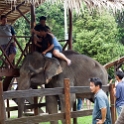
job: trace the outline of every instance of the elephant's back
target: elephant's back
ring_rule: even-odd
[[[79,86],[81,85],[85,86],[89,85],[89,78],[93,77],[97,77],[101,78],[101,79],[103,83],[103,84],[107,84],[108,82],[108,75],[106,70],[100,63],[89,57],[85,55],[74,53],[76,52],[72,52],[72,55],[71,52],[70,50],[69,53],[65,53],[66,56],[71,59],[72,63],[72,65],[70,66],[71,67],[65,70],[69,71],[68,74],[70,71],[71,68],[71,74],[75,77],[75,85]]]

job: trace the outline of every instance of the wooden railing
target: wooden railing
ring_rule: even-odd
[[[12,69],[17,68],[19,64],[22,60],[23,56],[24,58],[29,51],[30,53],[30,51],[29,47],[32,42],[31,41],[31,37],[29,36],[16,36],[13,38],[12,36],[8,44],[7,45],[7,46],[4,50],[0,45],[1,54],[0,59],[1,61],[2,59],[0,68],[6,68],[3,66],[7,64],[5,63],[8,63]],[[17,48],[17,52],[20,52],[20,56],[17,61],[15,58],[15,61],[12,63],[11,63],[7,54],[6,53],[6,52],[10,45],[12,40],[14,40],[15,43]],[[24,38],[22,39],[28,38],[27,42],[25,39],[25,46],[20,45],[23,43],[21,42],[20,41],[19,43],[18,38]],[[0,36],[1,37],[8,37],[6,36]]]
[[[16,123],[21,124],[25,123],[26,124],[37,123],[50,121],[61,120],[66,119],[66,124],[71,124],[70,121],[71,118],[81,117],[91,115],[92,111],[92,110],[79,111],[75,111],[71,112],[68,108],[70,104],[70,93],[78,93],[85,94],[81,96],[87,99],[87,97],[92,95],[88,86],[78,86],[70,87],[69,83],[69,79],[65,79],[64,84],[65,84],[64,88],[60,87],[54,88],[36,89],[23,90],[14,91],[10,91],[2,92],[2,84],[0,81],[0,92],[1,90],[0,97],[0,123],[3,124],[12,124]],[[12,119],[7,120],[5,117],[5,112],[4,99],[20,98],[41,96],[56,95],[62,95],[60,94],[65,94],[65,112],[63,113],[57,113],[46,115],[40,115],[28,117],[24,117],[20,118]],[[113,124],[115,123],[116,117],[114,101],[115,100],[113,94],[113,84],[109,85],[111,86],[103,86],[103,90],[110,93],[110,100],[111,108],[112,120]],[[88,94],[90,95],[87,95]]]
[[[32,45],[32,37],[30,36],[15,36],[14,41],[16,44],[17,49],[17,53],[20,52],[20,55],[18,59],[17,60],[17,56],[16,54],[14,63],[12,63],[10,62],[7,54],[6,53],[6,52],[9,47],[11,43],[12,37],[6,47],[5,50],[0,46],[1,55],[0,56],[0,61],[1,59],[0,64],[0,68],[6,68],[3,66],[7,64],[5,63],[9,63],[9,64],[12,69],[17,68],[18,68],[24,57],[29,53],[33,52],[35,49],[35,47],[34,49],[35,45]],[[65,42],[65,46],[64,44],[63,49],[64,51],[65,49],[66,48],[68,44],[68,40],[60,40],[60,42]],[[20,42],[19,42],[19,39],[23,39],[25,40]],[[1,36],[0,34],[0,37],[8,37],[6,36]],[[23,42],[23,46],[22,47],[22,42]]]

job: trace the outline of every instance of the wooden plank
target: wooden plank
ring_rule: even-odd
[[[12,69],[2,68],[4,69],[0,69],[0,76],[9,76],[18,77],[19,75],[19,69],[15,68],[17,69]]]
[[[3,88],[1,80],[0,83],[0,124],[5,124],[6,115],[5,112],[5,108],[3,96]]]
[[[88,86],[76,86],[72,87],[71,85],[70,90],[70,92],[73,93],[82,93],[80,94],[85,93],[91,93],[90,87]],[[109,91],[109,86],[107,85],[103,85],[102,88],[105,92]]]
[[[12,91],[8,91],[4,92],[4,99],[11,98],[18,98],[33,97],[37,96],[41,97],[39,96],[52,95],[56,95],[63,94],[63,88],[48,88],[46,89],[34,89],[22,90]]]
[[[12,91],[8,91],[4,92],[4,99],[13,98],[18,98],[33,97],[37,96],[41,97],[39,96],[55,95],[63,94],[64,88],[60,87],[55,87],[57,88],[52,88],[38,89],[34,89],[22,90]],[[81,94],[85,93],[89,93],[91,96],[91,93],[89,87],[90,86],[76,86],[74,87],[70,87],[70,93],[81,93]],[[103,89],[107,91],[108,91],[108,86],[103,86]]]
[[[25,105],[24,106],[25,109],[32,109],[36,107],[40,107],[38,108],[46,106],[46,103],[39,103],[37,104]],[[18,106],[15,106],[11,107],[7,107],[6,109],[7,113],[9,111],[13,111],[18,110]]]
[[[111,67],[112,67],[118,64],[123,62],[124,60],[124,56],[120,58],[119,58],[116,60],[108,63],[103,66],[107,69],[109,69]]]
[[[65,114],[66,124],[71,124],[71,118],[70,111],[71,113],[70,109],[71,111],[70,100],[70,80],[67,78],[65,78],[64,81],[64,86],[65,100]]]
[[[81,117],[86,116],[92,115],[92,111],[94,110],[91,109],[89,110],[76,111],[71,112],[71,118]]]
[[[59,113],[57,114],[56,112],[55,114],[51,114],[45,115],[39,116],[41,115],[35,116],[24,117],[20,118],[14,119],[9,120],[11,119],[5,121],[6,123],[7,124],[31,124],[43,122],[47,122],[52,121],[61,120],[65,119],[65,113]],[[79,111],[71,112],[71,118],[81,117],[86,116],[88,116],[92,114],[92,110],[85,110],[83,111]]]
[[[60,120],[64,119],[64,113],[60,113],[56,114],[52,114],[39,116],[40,115],[36,116],[30,116],[32,117],[28,116],[30,117],[24,117],[16,119],[6,120],[6,122],[5,120],[6,124],[32,124],[36,123],[45,122],[51,121]]]

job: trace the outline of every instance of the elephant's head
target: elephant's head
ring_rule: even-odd
[[[46,85],[52,78],[53,77],[61,73],[62,73],[62,68],[59,61],[57,59],[53,58],[47,58],[45,57],[43,58],[44,64],[43,66],[40,66],[40,68],[36,69],[31,65],[29,65],[30,72],[31,78],[31,83],[35,84],[33,83],[38,84],[36,83],[40,84],[40,85],[45,83]]]
[[[31,85],[32,84],[36,86],[36,85],[40,85],[43,84],[48,83],[50,79],[54,76],[59,74],[62,73],[62,68],[59,61],[57,59],[53,58],[48,58],[41,55],[40,53],[34,52],[34,53],[27,55],[24,61],[23,62],[22,66],[20,70],[20,76],[18,80],[18,89],[22,90],[24,89],[28,89]]]

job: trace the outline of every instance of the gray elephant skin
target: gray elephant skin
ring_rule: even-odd
[[[20,76],[18,80],[18,90],[23,90],[28,89],[32,86],[30,85],[36,86],[44,84],[46,84],[46,87],[49,88],[59,87],[63,87],[63,82],[65,78],[69,78],[70,80],[70,86],[89,86],[89,78],[94,77],[98,77],[102,79],[103,85],[107,84],[108,80],[108,75],[104,67],[96,61],[89,57],[75,52],[73,51],[64,51],[63,53],[70,59],[72,63],[69,67],[66,62],[62,60],[54,58],[48,58],[43,56],[39,53],[35,52],[26,56],[23,62],[22,66],[20,70]],[[47,96],[46,99],[46,105],[47,109],[50,114],[55,113],[57,113],[57,97],[53,96]],[[18,106],[19,113],[18,116],[20,117],[22,116],[23,104],[22,105],[23,100],[19,98],[18,103],[19,108]],[[71,107],[77,98],[82,98],[81,94],[71,94]],[[61,111],[64,112],[64,95],[60,95],[59,97],[61,106]],[[58,122],[54,121],[50,123],[53,124],[58,124]],[[64,120],[63,123],[64,124],[65,124]]]

